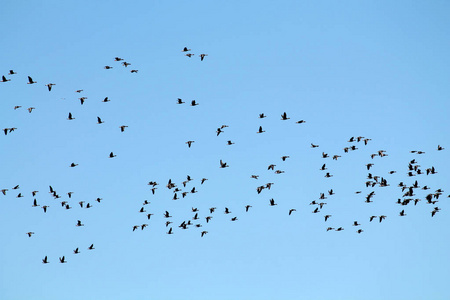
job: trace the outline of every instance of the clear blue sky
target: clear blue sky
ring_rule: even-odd
[[[2,54],[0,73],[12,81],[0,82],[0,129],[14,127],[18,129],[0,137],[0,189],[8,189],[6,195],[0,194],[0,298],[6,300],[65,299],[448,299],[450,212],[450,135],[449,131],[450,5],[447,1],[259,1],[48,1],[12,1],[3,3],[0,14]],[[418,204],[398,205],[397,199],[404,198],[398,182],[411,186],[416,179],[421,188],[414,189],[413,199],[422,199]],[[438,174],[407,177],[408,163],[415,158],[422,171],[434,166]],[[170,178],[184,192],[195,187],[198,192],[173,202],[173,191],[165,187]],[[364,187],[368,173],[388,179],[389,187]],[[444,191],[436,204],[426,204],[425,196],[440,188]],[[352,136],[370,138],[369,144],[347,142]],[[181,222],[189,220],[203,227],[178,228]],[[169,210],[173,224],[165,228],[164,211]],[[275,185],[257,195],[256,188],[269,182]],[[387,215],[383,222],[368,222],[371,216]],[[149,180],[159,182],[155,195],[150,192]],[[316,214],[313,201],[328,203]],[[132,64],[126,68],[113,59],[117,56]],[[181,50],[188,46],[195,55],[188,59]],[[342,156],[337,160],[322,157],[322,152]],[[385,149],[387,156],[370,158],[376,151]],[[56,200],[49,192],[50,184],[62,198]],[[373,203],[364,203],[366,195],[374,190]],[[285,173],[277,174],[266,169],[271,164]],[[149,224],[144,230],[131,231],[134,225]],[[343,148],[353,145],[359,149],[344,154]],[[92,203],[92,209],[81,208],[77,202]],[[59,202],[67,200],[72,209],[66,211]],[[218,137],[215,130],[222,125],[229,125]],[[194,179],[184,188],[182,184],[188,174]],[[192,208],[198,208],[199,220],[193,220]],[[326,231],[327,227],[344,227],[344,231]],[[318,198],[332,188],[336,195]],[[437,205],[441,209],[433,218],[430,213]],[[221,159],[230,166],[219,169]],[[151,202],[139,213],[145,199]],[[426,154],[412,154],[410,150],[421,150]],[[30,75],[37,84],[26,84]],[[45,84],[56,84],[49,93]],[[194,98],[200,105],[193,107],[189,105]],[[42,206],[32,208],[33,198]],[[369,172],[366,168],[367,163],[375,163]],[[64,254],[67,264],[58,263]],[[290,119],[282,122],[283,111]],[[197,55],[208,54],[202,62]],[[184,142],[194,140],[190,149]],[[82,106],[79,97],[88,97]],[[41,264],[46,255],[50,264]],[[177,98],[187,103],[177,106]],[[447,149],[437,152],[438,144]],[[233,213],[223,214],[226,206]],[[212,215],[207,209],[218,207]],[[257,134],[260,125],[266,132]],[[18,74],[7,75],[11,68]],[[324,215],[333,215],[326,223]],[[77,228],[77,219],[85,225]],[[165,234],[173,226],[173,235]],[[67,120],[70,111],[75,119]],[[272,197],[277,205],[269,206]],[[50,206],[45,214],[42,205]],[[204,218],[214,216],[208,224]],[[119,126],[128,125],[122,133]],[[105,122],[97,124],[97,116]],[[319,170],[325,162],[327,170]],[[398,216],[404,208],[406,216]],[[291,156],[283,162],[281,156]]]

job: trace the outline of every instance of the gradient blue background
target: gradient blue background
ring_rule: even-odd
[[[450,4],[446,1],[191,1],[3,1],[1,12],[1,76],[13,68],[18,74],[6,77],[12,81],[0,84],[0,127],[18,127],[16,131],[0,138],[0,188],[9,188],[7,196],[0,195],[0,299],[448,299],[449,257],[449,135]],[[401,181],[410,186],[415,181],[445,191],[436,205],[443,209],[432,219],[430,213],[434,206],[421,202],[404,207],[394,203],[403,195],[396,185]],[[172,202],[173,193],[164,187],[170,177],[179,187],[189,173],[199,193]],[[406,177],[408,162],[414,157],[424,170],[435,165],[438,175]],[[370,173],[386,177],[391,186],[370,188],[364,186],[369,161],[375,164]],[[197,207],[204,227],[181,230],[176,225],[193,217],[191,207]],[[313,214],[311,202],[332,187],[335,192],[319,214]],[[343,154],[349,137],[360,135],[372,139],[366,147],[358,143],[358,150]],[[70,210],[66,210],[47,192],[50,184],[66,201],[69,190],[74,192]],[[173,215],[174,235],[167,235],[163,214],[166,209]],[[40,205],[51,205],[47,213],[32,206],[32,190],[40,190],[36,198]],[[139,211],[145,198],[152,203],[144,208],[155,215],[149,221]],[[256,194],[256,186],[274,181],[272,189]],[[133,64],[126,69],[113,61],[116,55]],[[209,224],[203,221],[212,205],[218,208]],[[370,215],[387,215],[386,221],[368,223]],[[286,173],[277,175],[266,169],[271,162]],[[343,156],[337,161],[321,158],[322,152]],[[370,154],[386,149],[387,157],[370,159]],[[364,203],[366,193],[375,190],[374,203]],[[151,193],[147,181],[159,182],[155,196]],[[92,209],[81,209],[77,203],[82,200],[93,204]],[[196,55],[189,59],[180,51],[186,46]],[[145,230],[132,232],[132,225],[150,224]],[[332,178],[324,178],[321,164],[326,163]],[[352,224],[357,219],[364,232],[358,235]],[[343,232],[326,232],[327,226],[346,228]],[[229,125],[218,138],[214,130],[224,124]],[[56,84],[50,93],[44,85],[51,82]],[[231,167],[219,169],[220,158]],[[26,85],[29,74],[38,84]],[[61,255],[66,255],[67,264],[57,263]],[[194,98],[201,105],[194,107],[187,105]],[[425,151],[423,155],[410,154],[411,149]],[[334,215],[326,224],[322,218],[325,214]],[[82,107],[77,97],[89,97]],[[417,190],[417,196],[423,199],[427,192]],[[269,207],[269,198],[274,198],[277,206]],[[71,251],[78,246],[82,252],[76,256]],[[284,111],[291,120],[279,120]],[[182,98],[187,104],[177,105],[176,98]],[[76,220],[82,220],[84,227],[75,227]],[[40,263],[46,254],[51,264]],[[261,124],[266,133],[255,134]],[[320,144],[320,148],[310,149],[310,143]],[[201,63],[198,54],[209,54]],[[233,213],[225,216],[224,207],[228,207]],[[130,126],[121,134],[119,125]],[[66,120],[69,111],[77,119]],[[269,116],[263,120],[257,116],[263,112]],[[31,106],[37,108],[30,114],[25,109]],[[93,242],[96,249],[88,252],[87,248]],[[195,139],[191,149],[184,143]],[[261,175],[257,181],[249,177],[254,174]],[[248,204],[253,206],[247,214],[244,207]],[[73,162],[80,164],[75,169],[68,166]],[[407,217],[397,216],[405,208]],[[96,124],[99,115],[106,123]],[[438,143],[447,149],[437,152]],[[118,156],[109,160],[111,150]],[[290,155],[284,163],[279,157]],[[288,217],[290,208],[298,210]],[[15,198],[19,191],[26,197]],[[100,102],[107,96],[112,102]],[[304,118],[306,124],[294,124]],[[201,239],[202,230],[209,232]],[[28,239],[28,231],[36,232]]]

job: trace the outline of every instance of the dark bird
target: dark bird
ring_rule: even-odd
[[[190,149],[191,146],[192,144],[193,143],[196,141],[187,141],[186,143]]]
[[[230,214],[231,212],[226,206],[225,208],[225,212],[223,213],[227,214]]]
[[[402,210],[399,214],[399,216],[406,216],[406,214],[404,210]]]
[[[102,121],[100,117],[97,116],[97,124],[101,124],[105,122],[103,121]]]
[[[201,59],[202,62],[205,57],[206,56],[208,56],[208,54],[200,54],[199,56]]]
[[[69,112],[68,118],[66,119],[70,120],[74,120],[76,118],[73,118],[72,114]]]
[[[169,218],[172,217],[172,215],[171,217],[168,211],[165,211],[164,216],[165,218]]]
[[[109,157],[109,158],[113,158],[117,156],[112,153],[114,152],[110,152]]]
[[[382,220],[383,220],[387,217],[383,215],[382,215],[380,216],[379,217],[379,221],[381,224]]]
[[[168,234],[173,234],[172,226],[167,233]]]
[[[109,66],[105,66],[104,69],[108,69],[106,70],[111,69],[114,67]]]
[[[75,167],[79,165],[75,163],[71,163],[70,167]]]
[[[306,123],[306,121],[302,120],[300,120],[295,123],[298,124]]]
[[[80,253],[79,248],[75,248],[77,249],[73,250],[74,254],[79,254]]]
[[[33,80],[29,75],[28,78],[28,83],[26,84],[33,84],[38,82],[33,81]]]
[[[228,166],[226,162],[224,163],[221,159],[220,161],[220,168],[224,168],[229,167],[229,164]]]
[[[49,91],[51,91],[52,87],[53,86],[57,84],[50,83],[45,85],[47,86]]]
[[[201,237],[202,237],[209,232],[207,231],[202,231],[201,233]]]
[[[281,120],[287,120],[291,118],[288,118],[286,112],[284,112],[281,116]]]
[[[263,118],[267,117],[264,113],[260,113],[262,114],[259,114],[259,118]]]
[[[444,148],[439,145],[438,144],[437,150],[440,151],[446,149]]]
[[[65,261],[65,256],[59,258],[61,264],[62,263],[67,263],[66,259]]]
[[[43,260],[42,258],[42,263],[45,264],[49,263],[47,256],[45,256]]]
[[[122,61],[123,59],[119,57],[115,57],[115,61]]]
[[[336,231],[342,231],[345,229],[342,227],[340,227],[335,230]]]
[[[246,205],[245,207],[247,213],[249,209],[249,208],[253,207],[251,205]]]
[[[11,79],[6,79],[5,75],[4,77],[3,75],[2,78],[1,82],[4,82],[11,81]]]
[[[37,202],[36,198],[35,200],[34,198],[32,207],[35,207],[40,206]]]
[[[363,232],[365,230],[359,229],[355,232],[357,232],[359,234]]]
[[[9,70],[8,76],[9,75],[11,75],[18,74],[12,70]]]
[[[107,97],[106,97],[101,101],[104,102],[110,102],[109,98]]]
[[[177,104],[182,104],[186,102],[183,102],[181,98],[178,98],[177,100]]]
[[[192,50],[190,49],[189,49],[186,47],[184,47],[182,51],[183,52],[187,52]]]
[[[227,140],[227,145],[232,145],[236,143],[234,143],[230,140],[228,142]]]
[[[333,175],[329,175],[331,174],[327,172],[325,176],[323,177],[330,178],[328,177],[333,177]]]
[[[359,226],[360,224],[356,221],[354,221],[353,224],[353,226]]]
[[[239,219],[237,217],[233,217],[232,219],[231,217],[231,221],[237,221]]]
[[[134,69],[129,72],[133,73],[138,73],[138,70]]]
[[[315,148],[320,146],[318,145],[314,145],[316,144],[311,143],[311,148]]]
[[[196,106],[200,104],[195,101],[197,100],[192,100],[191,102],[191,106]]]
[[[77,227],[84,226],[84,224],[81,224],[83,223],[79,220],[77,220],[76,228]]]
[[[125,128],[129,127],[125,125],[121,125],[123,126],[120,126],[121,132],[124,132]]]
[[[80,90],[76,90],[75,92],[80,93],[84,90],[81,89]]]
[[[33,232],[27,232],[26,235],[27,233],[28,237],[30,237],[35,233]]]
[[[289,215],[293,214],[291,213],[297,210],[295,209],[290,209],[289,211]]]
[[[196,54],[191,53],[187,53],[187,54],[184,55],[188,57],[190,58]]]
[[[88,250],[94,250],[95,248],[94,249],[94,244],[91,244],[88,248]]]
[[[284,161],[288,158],[291,158],[288,156],[283,156],[281,157],[282,161]]]
[[[272,197],[269,201],[270,201],[270,206],[274,206],[277,205]]]
[[[256,132],[259,133],[264,133],[265,132],[262,128],[262,126],[260,126],[258,131]]]
[[[324,216],[325,222],[333,215],[326,215]]]
[[[378,217],[376,216],[371,216],[369,220],[371,222],[376,218]]]
[[[47,208],[50,206],[45,205],[43,206],[42,207],[44,211],[45,214],[47,212]]]
[[[127,67],[132,64],[129,63],[127,62],[122,62],[122,65],[125,67]]]

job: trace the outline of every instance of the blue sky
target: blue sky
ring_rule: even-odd
[[[1,194],[0,233],[0,299],[441,299],[449,298],[446,278],[450,278],[448,201],[450,172],[449,97],[450,42],[449,5],[446,1],[313,1],[230,1],[219,3],[208,1],[135,1],[128,3],[113,1],[20,1],[3,3],[0,73],[12,81],[0,82],[0,128],[18,128],[0,139],[0,189],[8,189],[5,196]],[[398,205],[397,199],[404,198],[398,182],[411,186],[415,181],[431,190],[414,189],[418,204]],[[438,174],[407,177],[408,163],[415,158],[423,172],[434,165]],[[195,187],[198,192],[173,202],[173,191],[165,187],[170,178],[184,192]],[[368,172],[388,179],[389,187],[365,188]],[[444,191],[435,205],[426,203],[425,196],[440,188]],[[189,219],[203,227],[182,230],[177,225]],[[346,142],[357,135],[372,139],[367,144]],[[257,194],[256,187],[273,181],[273,187]],[[166,227],[163,213],[168,210],[174,223]],[[383,222],[368,222],[371,216],[387,215]],[[117,56],[132,64],[127,69],[113,59]],[[149,180],[159,182],[155,195],[150,192]],[[328,203],[316,214],[313,201]],[[187,46],[195,55],[188,59],[181,50]],[[342,156],[337,160],[322,157],[322,152]],[[62,198],[56,200],[49,192],[50,184]],[[364,203],[366,195],[374,190],[373,203]],[[271,164],[285,173],[277,174],[266,169]],[[35,198],[40,206],[50,206],[45,214],[41,207],[31,207]],[[78,201],[90,202],[93,208],[80,208]],[[131,231],[134,225],[149,224],[144,230]],[[353,145],[359,149],[344,154],[343,148]],[[198,208],[200,220],[194,221],[192,208]],[[229,125],[218,137],[215,130],[222,125]],[[381,149],[389,156],[369,157]],[[182,184],[188,174],[194,179],[184,188]],[[59,202],[67,201],[73,209],[65,210]],[[344,227],[344,231],[326,231],[327,227]],[[332,188],[336,195],[318,198]],[[139,213],[145,199],[149,201],[144,213]],[[433,218],[431,213],[435,206],[441,209]],[[220,169],[220,159],[230,167]],[[45,84],[56,84],[49,93]],[[194,98],[200,105],[193,107],[189,105]],[[27,76],[38,82],[29,86]],[[88,97],[82,106],[78,97]],[[174,235],[165,234],[172,225]],[[64,254],[67,264],[58,263]],[[281,121],[284,111],[290,119]],[[202,62],[197,55],[208,54]],[[184,142],[195,141],[189,149]],[[50,264],[41,264],[46,255]],[[177,106],[177,98],[187,103]],[[11,68],[18,74],[6,75]],[[278,205],[269,206],[272,197]],[[75,119],[66,120],[70,111]],[[223,214],[226,206],[233,213]],[[257,134],[260,125],[266,132]],[[437,151],[438,144],[448,149]],[[97,125],[97,116],[105,122]],[[209,207],[218,207],[212,215]],[[154,213],[149,221],[145,213]],[[326,223],[324,215],[333,215]],[[129,126],[121,133],[120,125]],[[325,162],[327,171],[319,170]],[[80,219],[85,226],[75,226]],[[407,215],[399,217],[402,208]]]

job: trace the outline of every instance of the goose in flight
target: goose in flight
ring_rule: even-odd
[[[50,83],[45,85],[46,86],[47,86],[49,91],[51,91],[52,87],[53,86],[57,84]]]
[[[75,167],[79,165],[75,163],[71,163],[70,167]]]
[[[101,101],[104,102],[110,102],[109,98],[107,97],[106,97]]]
[[[201,59],[202,62],[207,55],[208,57],[208,54],[201,54],[199,56]]]
[[[258,131],[256,132],[259,133],[264,133],[265,132],[262,128],[262,126],[260,126]]]
[[[74,254],[79,254],[80,253],[79,248],[75,248],[77,249],[73,250]]]
[[[270,206],[274,206],[277,205],[272,197],[269,201],[270,201]]]
[[[129,72],[133,73],[138,73],[138,70],[134,69]]]
[[[12,70],[9,70],[8,76],[9,75],[11,75],[18,74]]]
[[[181,104],[185,103],[184,100],[183,102],[181,98],[177,98],[177,104]]]
[[[121,61],[123,60],[123,59],[119,57],[115,57],[115,61],[118,61],[116,62]]]
[[[67,263],[66,259],[65,261],[65,256],[63,256],[59,258],[61,264],[62,263]]]
[[[281,116],[281,120],[287,120],[291,118],[288,118],[286,112],[284,112]]]
[[[102,121],[100,117],[97,116],[97,124],[101,124],[105,122],[103,121]]]
[[[80,227],[85,225],[83,224],[81,224],[83,223],[79,220],[77,220],[77,221],[76,227]]]
[[[67,120],[74,120],[75,118],[74,119],[72,115],[69,111],[69,114]]]
[[[126,125],[122,125],[121,127],[120,125],[121,132],[124,132],[125,130],[125,128],[129,127]]]
[[[184,47],[182,51],[183,52],[187,52],[192,50],[190,49],[189,49],[186,47]]]
[[[302,120],[300,120],[295,123],[298,124],[306,123],[306,121]]]
[[[267,117],[264,113],[260,113],[262,114],[259,114],[259,118],[262,118],[260,119]]]
[[[185,143],[189,146],[187,147],[190,148],[192,144],[193,143],[196,141],[188,141]]]
[[[105,66],[104,69],[108,69],[106,70],[111,69],[114,67],[109,66]]]
[[[109,157],[109,158],[113,158],[117,156],[112,153],[114,152],[110,152]]]
[[[289,215],[293,214],[291,213],[297,210],[295,209],[290,209],[289,211]]]
[[[230,166],[226,164],[228,163],[222,161],[221,159],[220,162],[220,168],[225,168]]]
[[[314,145],[316,144],[311,143],[311,148],[315,148],[320,146],[318,145]]]
[[[187,54],[184,55],[188,57],[190,58],[196,54],[191,53],[187,53]]]
[[[49,263],[47,256],[45,256],[43,260],[42,258],[42,263],[45,264]]]
[[[11,81],[11,79],[6,79],[5,75],[4,77],[3,75],[2,78],[1,82],[4,82]]]
[[[192,100],[191,102],[191,106],[196,106],[200,104],[195,101],[197,100]]]
[[[28,237],[30,237],[35,233],[33,232],[27,232],[26,235],[27,233]]]
[[[88,250],[94,250],[95,248],[94,249],[94,244],[91,244],[88,248]]]
[[[201,237],[202,237],[209,232],[207,231],[202,231],[201,233]]]
[[[290,158],[290,156],[283,156],[281,157],[282,161],[284,161],[288,158]]]
[[[26,84],[33,84],[38,82],[33,81],[33,80],[29,75],[28,78],[28,83]]]

